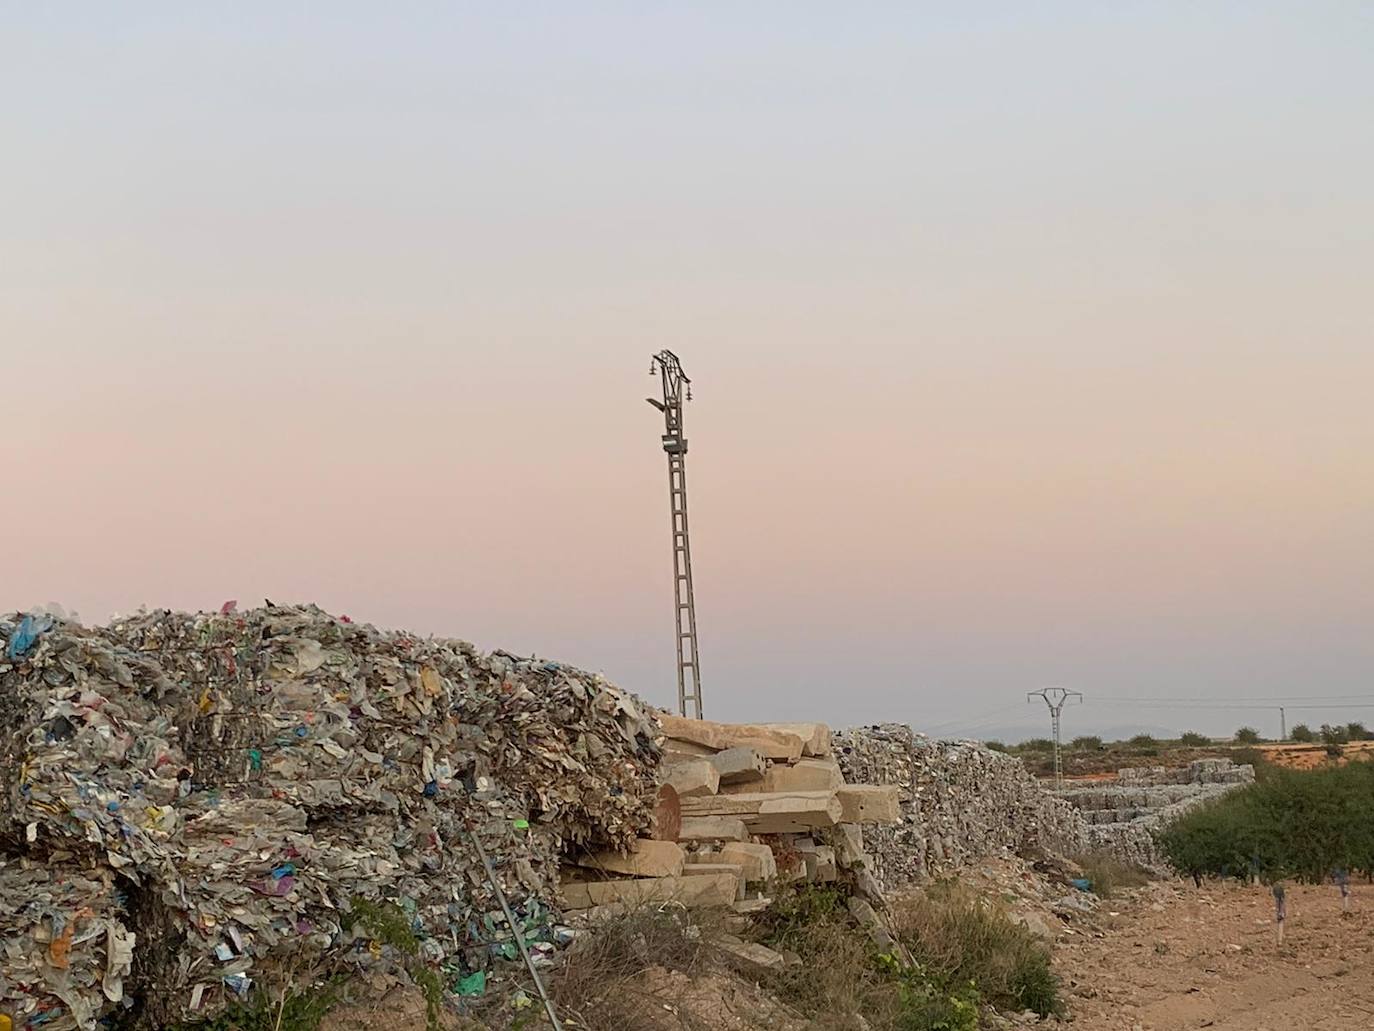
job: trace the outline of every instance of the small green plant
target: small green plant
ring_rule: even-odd
[[[883,953],[877,956],[878,967],[896,987],[898,996],[898,1010],[895,1016],[896,1031],[977,1031],[979,1025],[978,1012],[981,999],[976,985],[971,981],[958,985],[951,985],[947,978],[919,966],[906,966],[893,954]]]
[[[316,1031],[329,1011],[342,1000],[342,978],[334,978],[318,983],[308,990],[287,991],[275,999],[266,992],[258,992],[251,1001],[234,1004],[210,1020],[177,1024],[167,1031]]]
[[[1050,952],[1027,928],[1011,920],[1003,908],[980,898],[958,882],[936,883],[898,908],[895,919],[897,933],[922,970],[938,972],[945,986],[975,985],[981,997],[1001,1009],[1021,1011],[1029,1008],[1042,1016],[1062,1014],[1064,1008],[1050,963]]]
[[[1290,736],[1294,742],[1305,743],[1313,743],[1316,739],[1316,734],[1305,724],[1298,724],[1293,727]]]
[[[1256,744],[1261,741],[1261,737],[1259,733],[1254,727],[1244,726],[1236,730],[1234,737],[1235,742],[1239,744],[1250,745]]]
[[[376,902],[360,896],[350,899],[351,911],[346,920],[347,927],[357,923],[376,941],[394,948],[404,956],[405,967],[411,979],[422,991],[426,1000],[426,1031],[440,1031],[444,991],[444,985],[438,973],[420,958],[420,943],[405,913],[395,904],[388,902]]]
[[[1188,731],[1181,734],[1179,741],[1181,745],[1192,747],[1206,747],[1211,744],[1210,738],[1198,732]]]
[[[1100,736],[1092,735],[1087,735],[1074,738],[1069,747],[1076,751],[1100,751],[1104,749],[1104,744]]]

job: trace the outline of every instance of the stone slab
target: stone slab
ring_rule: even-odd
[[[871,823],[892,824],[901,822],[899,791],[897,785],[848,785],[836,792],[842,809],[842,823]]]
[[[685,861],[683,849],[674,842],[641,839],[635,841],[629,854],[625,855],[612,851],[606,851],[576,859],[577,865],[591,869],[633,877],[657,878],[682,875]]]
[[[765,881],[774,879],[777,875],[777,864],[772,850],[768,845],[746,842],[732,842],[722,846],[715,855],[719,857],[719,861],[739,864],[742,869],[742,875],[746,881]]]
[[[682,816],[678,833],[678,841],[713,841],[722,840],[745,841],[749,835],[743,821],[735,816],[715,817]]]
[[[831,754],[832,742],[832,733],[830,727],[824,723],[807,722],[803,723],[770,723],[761,725],[769,729],[795,734],[803,740],[803,754],[807,756],[827,756]]]
[[[720,781],[720,775],[715,765],[707,758],[674,761],[664,768],[663,782],[672,785],[677,792],[680,799],[684,798],[716,794]]]
[[[579,883],[565,883],[560,887],[568,910],[578,910],[620,903],[632,905],[675,901],[689,907],[730,907],[737,901],[739,879],[731,874],[716,873],[698,876],[682,876],[658,878],[638,878]]]
[[[758,784],[764,779],[767,762],[757,750],[747,747],[738,747],[725,750],[714,755],[711,760],[719,775],[719,781],[722,786],[744,785],[740,790],[748,790],[750,786]]]
[[[659,721],[666,736],[678,740],[721,751],[735,747],[752,747],[766,758],[793,762],[802,756],[803,739],[797,734],[774,730],[764,726],[745,724],[731,724],[692,719],[668,714],[660,714]]]

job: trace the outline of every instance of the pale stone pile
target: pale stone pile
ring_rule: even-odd
[[[847,783],[832,750],[830,729],[823,724],[726,724],[659,715],[663,735],[660,800],[654,835],[635,841],[627,853],[611,850],[574,855],[561,880],[566,912],[575,917],[606,907],[672,900],[695,906],[731,906],[743,912],[766,906],[765,892],[777,881],[802,880],[824,883],[846,878],[859,890],[877,896],[860,825],[896,824],[902,819],[896,786]]]
[[[1122,862],[1159,870],[1166,866],[1154,842],[1157,831],[1201,804],[1254,782],[1254,768],[1250,765],[1237,765],[1227,758],[1201,759],[1179,768],[1153,767],[1119,769],[1116,780],[1102,785],[1072,787],[1059,793],[1062,798],[1080,810],[1087,826],[1089,849],[1105,853]]]
[[[835,734],[835,754],[846,779],[896,787],[902,816],[898,823],[874,829],[867,838],[877,877],[885,889],[906,884],[984,857],[1013,852],[1043,852],[1068,856],[1083,852],[1087,833],[1081,814],[1066,802],[1046,792],[1019,760],[971,741],[933,741],[902,724],[884,724],[851,729]]]

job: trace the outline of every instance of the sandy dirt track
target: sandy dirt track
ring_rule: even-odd
[[[1075,1031],[1178,1031],[1208,1027],[1220,1031],[1350,1031],[1374,1028],[1374,887],[1363,884],[1352,887],[1352,914],[1343,917],[1336,887],[1288,886],[1288,916],[1283,946],[1275,944],[1272,897],[1267,888],[1207,883],[1201,890],[1175,883],[1155,885],[1119,908],[1109,900],[1103,910],[1116,910],[1103,937],[1061,938],[1055,962],[1069,992]]]

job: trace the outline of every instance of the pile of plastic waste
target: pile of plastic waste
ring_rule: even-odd
[[[622,848],[652,825],[659,754],[651,712],[601,677],[552,662],[477,651],[467,643],[379,630],[311,607],[269,606],[239,614],[229,604],[218,614],[146,612],[94,629],[42,614],[0,618],[5,649],[0,658],[0,902],[0,1008],[18,1028],[89,1028],[114,1009],[128,1009],[152,1026],[208,1016],[327,957],[365,965],[385,952],[350,917],[356,899],[385,903],[403,914],[426,962],[452,985],[468,984],[497,959],[517,954],[470,835],[478,836],[535,952],[554,947],[559,858],[573,848]]]
[[[834,748],[846,780],[899,786],[902,823],[865,830],[865,845],[872,857],[874,870],[884,889],[896,888],[986,857],[1035,850],[1068,857],[1084,851],[1087,831],[1081,812],[1044,789],[1019,760],[973,741],[933,740],[903,724],[880,724],[850,729],[834,734]]]

